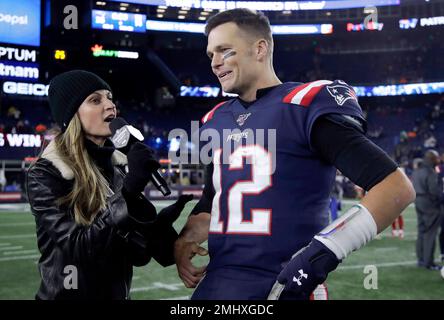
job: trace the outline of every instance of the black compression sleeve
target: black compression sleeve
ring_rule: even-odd
[[[190,214],[194,215],[203,212],[211,213],[212,206],[212,202],[215,192],[212,181],[213,167],[213,163],[211,163],[205,167],[205,183],[201,199],[199,201],[193,209]]]
[[[326,115],[316,120],[313,126],[311,136],[311,144],[324,160],[333,165],[338,169],[353,182],[365,190],[369,190],[391,173],[397,169],[396,163],[382,150],[357,129],[347,125],[342,125],[336,122],[330,121]]]

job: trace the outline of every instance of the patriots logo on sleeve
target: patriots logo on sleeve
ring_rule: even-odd
[[[353,89],[344,82],[342,81],[338,81],[339,84],[332,85],[328,85],[326,86],[327,90],[331,96],[335,99],[336,103],[340,106],[343,106],[346,101],[350,99],[354,99],[357,103],[358,100],[356,94]]]

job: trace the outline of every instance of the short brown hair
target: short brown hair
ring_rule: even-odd
[[[269,19],[261,12],[243,8],[237,8],[239,9],[234,9],[220,12],[214,15],[209,18],[205,27],[205,34],[207,37],[211,30],[222,24],[230,22],[234,22],[238,27],[244,30],[250,34],[265,38],[269,43],[271,47],[273,44],[271,29]]]

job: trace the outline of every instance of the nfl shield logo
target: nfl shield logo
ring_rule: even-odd
[[[252,114],[250,113],[246,113],[248,114],[243,114],[239,115],[238,119],[235,121],[241,126],[242,126],[250,115]]]
[[[327,86],[327,89],[329,93],[335,100],[339,106],[342,106],[347,100],[352,99],[357,101],[357,97],[353,89],[347,85],[338,84],[338,85]]]

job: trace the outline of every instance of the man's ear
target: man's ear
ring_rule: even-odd
[[[267,59],[269,53],[270,47],[268,41],[264,39],[261,39],[257,41],[255,45],[257,60],[260,61]]]

